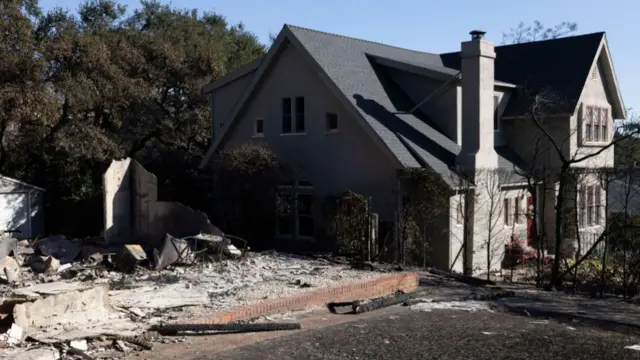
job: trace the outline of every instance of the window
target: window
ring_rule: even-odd
[[[511,202],[509,198],[505,198],[504,201],[504,222],[506,226],[508,226],[512,225],[512,217],[511,206]]]
[[[583,188],[579,190],[578,206],[579,204],[579,227],[583,228],[586,227],[586,210],[587,212],[586,205],[586,190],[587,189]]]
[[[600,109],[598,108],[594,108],[593,111],[592,132],[593,141],[600,141]]]
[[[596,225],[600,225],[601,223],[602,210],[601,195],[601,190],[600,186],[594,186],[595,188],[595,205],[594,224]]]
[[[609,113],[607,108],[591,106],[586,106],[583,116],[584,130],[584,135],[583,142],[589,143],[590,142],[607,142],[609,138]]]
[[[295,100],[295,113],[296,125],[295,132],[300,133],[304,133],[305,131],[305,104],[304,97],[296,97]]]
[[[594,210],[593,208],[594,204],[593,193],[593,187],[589,186],[586,191],[587,191],[586,197],[587,203],[587,225],[590,226],[594,224],[593,219]]]
[[[497,96],[494,96],[494,130],[498,130],[499,128],[499,96],[495,95]]]
[[[254,135],[259,136],[263,135],[264,133],[264,119],[262,118],[256,118],[255,124]]]
[[[601,121],[601,129],[602,141],[607,143],[608,139],[608,124],[609,120],[608,109],[604,108],[606,109],[601,109],[602,114]]]
[[[464,201],[462,198],[462,196],[461,195],[458,199],[458,200],[456,208],[456,223],[459,225],[463,223],[464,213]]]
[[[522,211],[522,202],[520,197],[517,197],[513,200],[515,200],[515,209],[514,213],[515,217],[515,223],[520,224],[524,223],[524,215]]]
[[[603,209],[602,200],[602,188],[598,185],[589,185],[581,188],[578,193],[578,215],[579,227],[581,228],[594,226],[602,224]]]
[[[277,227],[277,233],[282,236],[301,237],[313,237],[314,231],[313,203],[312,184],[307,181],[298,181],[285,186],[279,187],[279,191],[277,199],[277,210],[278,214]]]
[[[292,104],[291,99],[291,98],[283,98],[282,101],[282,134],[291,133],[292,130],[291,117],[292,110],[291,109]]]
[[[327,131],[336,131],[338,128],[338,117],[336,113],[329,113],[329,112],[325,114],[326,120],[326,127]]]
[[[589,142],[592,141],[592,131],[593,111],[593,107],[589,106],[587,106],[586,116],[585,135],[585,141]]]

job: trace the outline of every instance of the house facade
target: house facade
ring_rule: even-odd
[[[625,115],[604,33],[498,47],[484,39],[484,32],[474,31],[470,40],[461,43],[459,52],[442,54],[420,52],[293,26],[285,25],[266,55],[203,87],[203,93],[211,100],[212,144],[200,166],[205,168],[216,150],[254,141],[264,143],[297,173],[293,191],[302,203],[312,202],[315,197],[341,193],[348,189],[371,197],[371,207],[383,223],[397,222],[402,206],[402,189],[398,181],[398,170],[420,168],[435,172],[451,190],[448,215],[435,220],[429,239],[432,265],[461,272],[465,266],[476,271],[499,268],[505,244],[512,236],[531,240],[543,232],[553,245],[555,188],[541,185],[540,173],[549,174],[566,159],[589,158],[571,165],[596,168],[613,166],[613,148],[603,149],[613,136],[613,120]],[[317,205],[297,206],[292,225],[279,229],[280,236],[312,242],[319,226]],[[596,196],[606,200],[605,192],[596,190],[588,178],[576,182],[578,202],[593,210],[582,226],[593,233],[602,232],[601,222],[594,220]],[[531,222],[533,208],[546,221]],[[543,99],[548,106],[539,112]],[[555,181],[550,174],[547,184]]]

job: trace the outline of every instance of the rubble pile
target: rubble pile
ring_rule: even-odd
[[[294,293],[361,279],[376,275],[370,271],[353,270],[347,265],[338,265],[322,260],[316,260],[273,252],[252,253],[234,247],[221,233],[216,235],[202,234],[180,239],[167,234],[158,248],[145,248],[137,243],[114,247],[95,239],[69,239],[63,236],[55,236],[33,241],[20,241],[6,236],[0,238],[0,317],[0,359],[58,358],[64,354],[83,353],[92,357],[113,358],[151,347],[137,341],[151,326],[201,315],[206,312],[219,311]],[[157,337],[157,341],[184,341]]]

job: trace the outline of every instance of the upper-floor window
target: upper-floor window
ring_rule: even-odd
[[[595,106],[587,106],[589,105],[583,107],[582,116],[582,120],[581,120],[583,128],[582,135],[583,133],[583,143],[605,143],[609,141],[609,125],[611,121],[608,108]]]
[[[296,122],[295,133],[305,133],[305,101],[304,97],[295,97],[295,116]]]
[[[264,118],[256,118],[255,122],[254,131],[254,136],[262,136],[264,133]]]
[[[291,98],[282,98],[282,134],[291,133],[292,129],[292,103]]]
[[[338,130],[338,114],[334,113],[327,112],[325,116],[326,118],[326,128],[327,132],[334,132]]]

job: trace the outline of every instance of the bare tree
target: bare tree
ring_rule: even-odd
[[[497,168],[495,169],[480,169],[474,172],[473,181],[469,181],[467,177],[456,176],[459,199],[454,202],[458,208],[453,210],[451,215],[456,217],[455,221],[464,226],[465,232],[458,234],[452,234],[452,239],[459,238],[461,245],[451,265],[453,267],[460,256],[464,252],[465,263],[469,262],[468,257],[473,256],[472,271],[486,270],[486,276],[489,281],[492,272],[500,262],[504,254],[504,245],[516,234],[516,230],[524,226],[525,212],[522,199],[526,192],[526,188],[512,185],[515,173],[508,169]],[[465,231],[470,231],[473,241],[467,238]],[[473,212],[465,211],[469,207],[473,207]],[[475,253],[483,253],[482,257],[476,257]],[[457,174],[465,174],[463,170],[458,170]]]
[[[552,167],[553,180],[557,187],[557,191],[555,215],[555,244],[556,254],[552,267],[552,283],[557,284],[561,283],[560,268],[562,242],[565,237],[568,228],[566,224],[567,217],[566,210],[570,208],[570,198],[573,194],[572,187],[575,189],[577,175],[582,164],[602,154],[623,139],[640,134],[639,128],[628,130],[624,135],[614,139],[609,143],[592,151],[582,154],[578,145],[573,153],[566,153],[563,141],[569,141],[569,139],[560,139],[550,130],[548,121],[553,119],[563,104],[560,98],[551,91],[542,91],[534,97],[527,116],[538,130],[540,135],[549,145],[557,164]],[[580,133],[581,125],[579,124],[569,132],[569,137],[574,137]],[[585,256],[590,255],[606,234],[604,232]]]
[[[564,21],[552,27],[546,28],[541,22],[536,20],[533,24],[528,25],[521,21],[515,28],[511,28],[508,32],[503,32],[503,37],[502,44],[516,44],[543,40],[554,39],[566,36],[575,33],[578,28],[577,23],[568,21]]]

